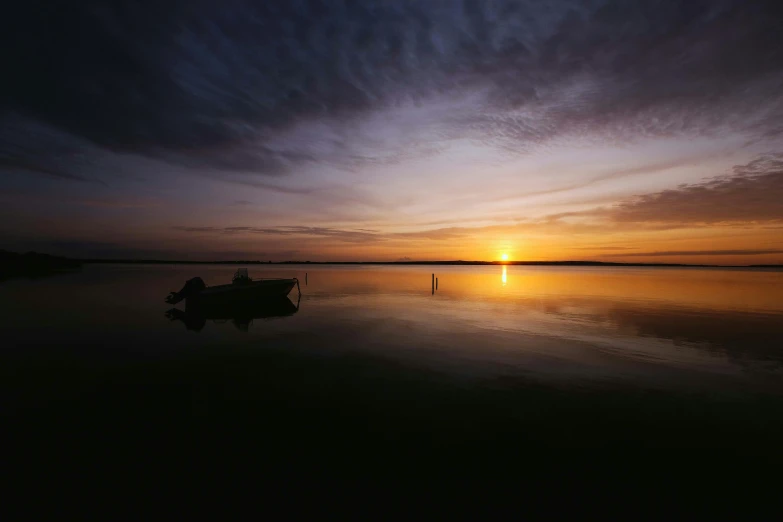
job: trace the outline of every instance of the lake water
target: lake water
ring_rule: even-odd
[[[293,289],[286,305],[212,317],[189,317],[181,303],[173,313],[163,297],[197,274],[209,285],[228,283],[236,267],[215,265],[86,265],[81,271],[35,280],[17,279],[0,282],[0,312],[3,419],[38,452],[52,436],[70,450],[54,453],[89,455],[97,462],[132,462],[151,447],[187,447],[204,458],[224,459],[225,438],[244,460],[271,446],[279,448],[261,459],[284,475],[318,468],[349,475],[383,469],[383,476],[410,476],[411,465],[420,473],[447,474],[441,463],[458,461],[474,470],[496,460],[532,462],[540,447],[610,449],[637,458],[655,448],[718,448],[731,454],[778,454],[783,434],[783,272],[776,270],[501,266],[350,266],[278,265],[250,267],[251,277],[299,277],[302,297]],[[438,289],[432,292],[431,273],[438,277]]]
[[[482,266],[469,267],[299,266],[253,266],[249,272],[257,277],[298,277],[301,281],[301,300],[295,288],[277,318],[275,309],[209,318],[196,325],[166,318],[165,294],[180,288],[185,280],[199,274],[209,286],[229,282],[236,266],[195,266],[89,265],[80,272],[43,279],[7,281],[0,286],[0,324],[8,342],[4,348],[5,356],[28,356],[42,349],[51,355],[114,359],[153,358],[192,354],[206,347],[222,346],[253,351],[286,349],[290,352],[330,357],[352,354],[368,355],[466,378],[521,376],[548,382],[629,382],[641,386],[724,390],[738,386],[783,392],[783,271],[645,268]],[[438,276],[438,290],[432,293],[431,272]]]

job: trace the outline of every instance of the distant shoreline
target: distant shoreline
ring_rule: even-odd
[[[0,274],[38,273],[66,269],[75,269],[85,264],[186,265],[324,265],[408,266],[491,266],[498,265],[521,266],[558,266],[581,267],[669,267],[692,268],[760,268],[783,269],[783,264],[724,265],[706,264],[618,262],[586,261],[573,260],[559,261],[467,261],[463,260],[439,261],[304,261],[292,260],[275,262],[256,260],[216,260],[210,261],[143,259],[104,259],[98,258],[84,259],[68,258],[32,252],[21,254],[0,250]]]
[[[465,261],[461,260],[449,261],[309,261],[279,261],[275,262],[254,260],[230,260],[208,261],[178,260],[152,260],[106,259],[80,259],[79,262],[86,264],[150,264],[173,265],[179,264],[194,265],[359,265],[428,266],[473,266],[496,265],[523,266],[565,266],[608,267],[669,267],[692,268],[783,268],[782,264],[765,265],[761,264],[747,265],[684,264],[672,263],[632,263],[589,261]]]
[[[79,269],[82,265],[82,261],[72,259],[33,252],[29,252],[22,254],[0,250],[0,279],[22,276],[35,277],[48,275],[62,271],[73,270]]]

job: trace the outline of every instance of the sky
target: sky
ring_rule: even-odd
[[[31,0],[16,5],[0,23],[0,51],[4,70],[0,88],[0,248],[89,258],[232,259],[338,261],[453,260],[568,260],[716,264],[783,264],[783,2],[762,0],[332,1],[239,1],[40,2]]]

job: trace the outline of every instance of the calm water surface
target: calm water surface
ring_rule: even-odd
[[[229,282],[236,266],[193,266],[89,265],[80,272],[36,280],[11,280],[0,284],[0,325],[7,341],[3,350],[5,357],[58,356],[116,359],[151,358],[193,354],[204,348],[220,346],[251,351],[285,350],[328,357],[359,353],[467,378],[518,375],[544,381],[627,382],[636,386],[725,389],[752,388],[770,392],[783,391],[783,272],[770,270],[488,266],[468,267],[301,266],[250,266],[250,274],[257,277],[296,276],[301,280],[301,300],[294,288],[283,310],[264,310],[202,319],[194,323],[167,317],[164,296],[198,274],[210,285]],[[438,290],[432,294],[431,272],[438,276]]]
[[[301,499],[304,491],[332,491],[330,498],[346,507],[365,497],[355,489],[373,484],[394,502],[376,501],[371,511],[422,495],[438,513],[484,488],[499,493],[514,510],[546,498],[547,513],[568,512],[579,498],[606,506],[628,503],[633,519],[657,509],[664,521],[686,501],[724,515],[732,502],[743,520],[754,506],[766,520],[776,508],[780,485],[754,463],[770,471],[783,465],[783,272],[765,270],[525,267],[252,266],[251,276],[297,276],[302,282],[300,300],[295,289],[286,303],[205,317],[164,304],[164,296],[198,274],[211,285],[229,282],[235,266],[147,266],[89,265],[79,272],[35,280],[14,279],[0,283],[0,422],[19,465],[2,464],[14,483],[45,494],[49,506],[55,493],[92,503],[125,492],[131,497],[110,504],[126,513],[152,487],[180,509],[219,490],[250,491],[251,506],[270,486]],[[457,483],[436,501],[434,491]],[[438,291],[430,289],[433,269],[438,277]],[[709,459],[693,462],[709,448]]]

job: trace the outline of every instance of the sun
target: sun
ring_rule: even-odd
[[[501,255],[501,259],[504,261],[507,261],[508,259],[508,254],[504,253]]]

